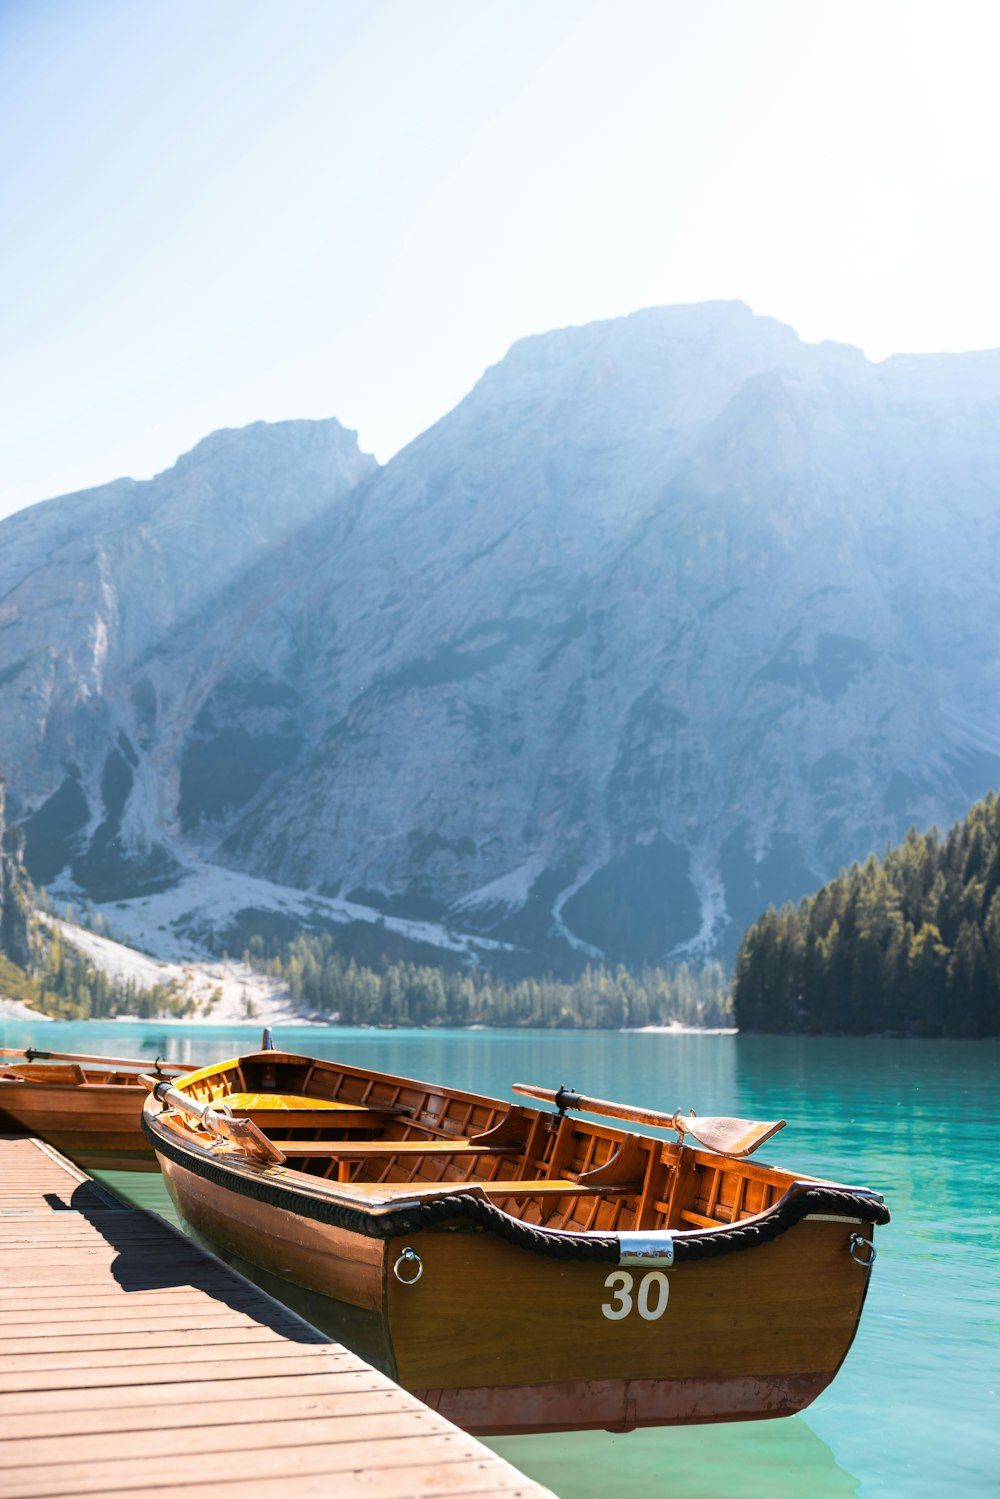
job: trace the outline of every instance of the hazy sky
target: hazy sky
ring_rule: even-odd
[[[876,359],[894,351],[1000,347],[1000,90],[996,85],[1000,6],[991,0],[397,0],[0,0],[0,511],[125,474],[147,478],[212,429],[256,420],[337,415],[382,460],[447,411],[518,336],[661,304],[734,296],[793,325],[806,338],[855,342]]]

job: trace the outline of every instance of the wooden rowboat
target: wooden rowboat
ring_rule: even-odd
[[[147,1093],[138,1076],[153,1069],[160,1079],[181,1076],[190,1066],[144,1062],[29,1049],[22,1051],[0,1048],[0,1130],[16,1130],[41,1138],[86,1170],[106,1169],[156,1171],[158,1164],[141,1128],[142,1105]]]
[[[890,1218],[879,1194],[753,1163],[748,1154],[782,1124],[683,1118],[531,1087],[516,1090],[553,1099],[555,1111],[271,1050],[240,1057],[151,1088],[142,1118],[175,1204],[191,1225],[224,1251],[305,1290],[336,1319],[346,1308],[372,1331],[386,1372],[457,1423],[481,1434],[736,1420],[792,1414],[810,1403],[837,1373],[855,1335],[874,1260],[873,1226]],[[573,1107],[673,1129],[675,1140],[571,1116]]]

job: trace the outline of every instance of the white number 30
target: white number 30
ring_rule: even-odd
[[[622,1320],[631,1313],[634,1304],[640,1315],[645,1321],[654,1321],[661,1317],[666,1309],[669,1293],[669,1281],[662,1271],[655,1270],[647,1272],[640,1281],[637,1295],[633,1303],[634,1278],[630,1272],[619,1270],[610,1273],[603,1284],[613,1292],[613,1300],[602,1304],[602,1314],[610,1320]]]

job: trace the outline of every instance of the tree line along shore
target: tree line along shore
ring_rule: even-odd
[[[505,976],[486,967],[411,959],[370,951],[361,959],[335,931],[252,930],[254,913],[246,913],[229,936],[242,946],[244,964],[283,985],[304,1018],[341,1025],[450,1026],[615,1029],[678,1025],[768,1033],[977,1038],[1000,1035],[1000,798],[992,792],[947,832],[910,830],[900,844],[849,869],[800,902],[766,912],[744,933],[732,975],[718,962],[642,968],[588,964],[575,976]],[[211,1013],[165,984],[143,989],[133,980],[116,980],[36,922],[28,967],[0,954],[0,993],[58,1019],[140,1018],[211,1019]]]
[[[851,868],[797,904],[769,910],[746,931],[737,959],[733,985],[734,1014],[741,1029],[769,1032],[974,1038],[1000,1036],[1000,798],[991,792],[945,834],[935,827],[922,834],[912,829],[898,846]]]

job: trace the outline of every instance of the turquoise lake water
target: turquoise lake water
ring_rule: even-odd
[[[501,1439],[490,1445],[564,1499],[795,1499],[856,1495],[920,1499],[1000,1493],[1000,1042],[977,1043],[580,1033],[461,1031],[384,1032],[285,1027],[276,1039],[283,1047],[508,1097],[511,1081],[559,1086],[663,1109],[788,1119],[788,1127],[763,1153],[784,1166],[884,1191],[894,1222],[878,1233],[879,1255],[858,1338],[836,1382],[805,1414],[790,1420],[609,1435],[598,1433]],[[211,1061],[256,1047],[259,1031],[245,1027],[184,1027],[126,1023],[73,1025],[0,1022],[0,1044],[185,1061]],[[145,1206],[166,1211],[167,1197],[157,1178],[117,1175],[111,1184],[130,1189]]]

